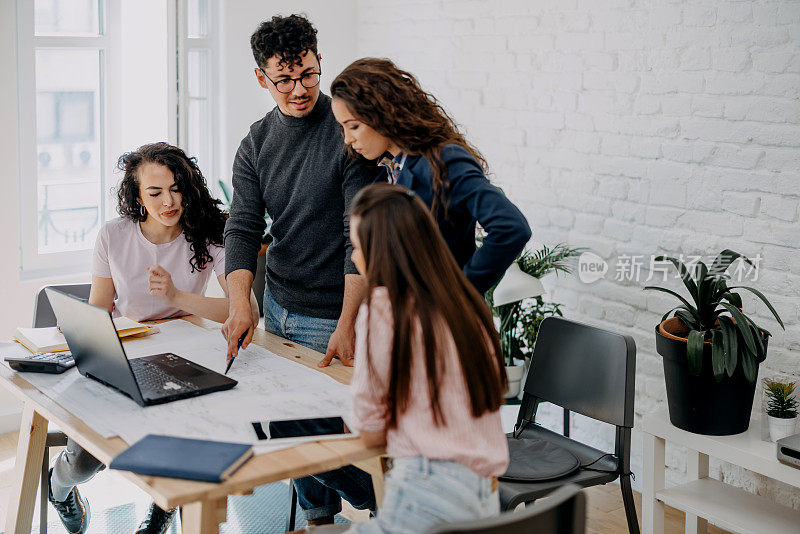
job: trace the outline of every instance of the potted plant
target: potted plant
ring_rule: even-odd
[[[767,406],[766,411],[768,418],[770,437],[773,442],[794,434],[796,427],[798,402],[793,396],[796,385],[794,382],[783,382],[776,380],[765,380],[765,392],[767,399]]]
[[[773,307],[762,293],[755,289],[743,286],[728,286],[727,270],[735,260],[740,259],[752,265],[752,261],[739,253],[725,249],[717,256],[710,267],[699,261],[692,272],[678,259],[662,256],[657,257],[655,261],[672,263],[677,269],[684,284],[690,295],[691,302],[676,292],[662,287],[647,286],[643,289],[665,292],[678,298],[681,304],[665,313],[660,323],[655,326],[657,351],[663,358],[670,421],[675,426],[698,434],[715,435],[729,435],[743,432],[748,429],[759,365],[766,357],[769,332],[759,326],[743,312],[741,296],[733,290],[746,290],[757,296],[767,307],[783,328],[783,323]]]
[[[498,284],[487,292],[486,299],[493,311],[500,321],[499,330],[501,347],[506,360],[506,369],[509,385],[506,398],[518,397],[526,367],[524,363],[530,359],[540,322],[546,317],[554,315],[562,316],[561,304],[546,302],[541,295],[544,290],[539,279],[552,272],[572,273],[571,258],[583,252],[584,248],[571,248],[562,243],[550,247],[544,246],[536,251],[523,251]],[[508,288],[509,282],[517,287]],[[495,302],[495,295],[499,295],[500,299]]]

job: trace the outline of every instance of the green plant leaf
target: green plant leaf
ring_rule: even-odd
[[[717,277],[717,281],[711,300],[713,301],[717,301],[721,299],[723,294],[729,290],[727,286],[727,280],[721,276],[725,275],[720,275]]]
[[[654,290],[663,292],[671,295],[677,297],[681,301],[688,311],[694,315],[695,319],[699,322],[700,318],[696,311],[695,307],[691,305],[688,301],[675,291],[665,288],[654,286],[646,286],[642,289],[647,290]]]
[[[753,336],[746,317],[740,310],[739,308],[727,303],[720,303],[720,305],[726,308],[731,314],[735,321],[735,325],[745,343],[748,350],[754,355],[756,354],[755,340]]]
[[[709,286],[716,280],[714,278],[708,276],[708,270],[706,266],[703,262],[698,262],[696,274],[697,284],[698,289],[697,294],[697,300],[698,308],[701,308],[706,302],[710,290]]]
[[[679,259],[663,256],[658,256],[653,260],[657,262],[670,261],[677,269],[684,283],[693,299],[697,302],[697,286],[691,275],[685,265]]]
[[[741,310],[743,306],[741,296],[735,293],[728,292],[723,294],[721,298],[727,301]]]
[[[746,347],[740,346],[739,354],[741,359],[743,372],[746,379],[751,383],[755,381],[757,377],[757,365],[753,356]]]
[[[721,331],[723,335],[723,346],[725,358],[725,371],[728,376],[732,377],[736,369],[738,352],[737,335],[736,329],[730,318],[726,316],[720,316],[719,320]]]
[[[689,369],[692,374],[696,376],[700,375],[702,370],[703,348],[705,335],[704,331],[693,330],[689,332],[687,343],[687,353]]]
[[[716,275],[724,273],[728,268],[736,259],[740,258],[751,265],[753,265],[752,261],[744,255],[729,249],[725,249],[719,253],[713,262],[711,267],[709,270],[710,273]]]
[[[781,327],[785,330],[785,327],[781,319],[774,308],[766,298],[761,292],[753,288],[745,286],[734,286],[729,288],[729,290],[736,289],[744,289],[754,293],[757,297],[761,299],[772,313]]]
[[[766,341],[761,333],[761,329],[754,323],[748,318],[748,323],[751,329],[754,338],[756,342],[756,351],[755,358],[757,363],[763,362],[766,358]]]
[[[712,353],[711,351],[712,369],[715,380],[718,382],[722,380],[725,374],[725,358],[723,337],[724,337],[723,333],[719,330],[712,330],[711,333]]]
[[[677,307],[671,309],[665,313],[662,317],[660,322],[664,322],[669,316],[672,313],[681,308],[681,306],[675,306]]]
[[[685,306],[679,306],[675,312],[675,316],[679,318],[686,326],[693,330],[700,330],[701,326],[700,322],[695,319],[695,318],[691,313],[687,312]]]

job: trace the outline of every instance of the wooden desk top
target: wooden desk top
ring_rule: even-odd
[[[151,495],[159,506],[165,509],[197,501],[206,501],[223,498],[230,494],[247,492],[258,486],[288,478],[295,478],[321,472],[378,456],[384,452],[382,448],[368,449],[359,438],[307,443],[286,449],[255,456],[225,482],[218,484],[140,475],[119,471],[129,480]],[[21,376],[4,365],[0,365],[0,383],[23,401],[34,403],[35,410],[58,427],[106,465],[128,446],[120,437],[104,438],[31,384]],[[327,368],[316,367],[323,356],[312,350],[257,328],[253,341],[278,355],[324,373],[345,384],[349,384],[353,368],[346,367],[336,360]],[[195,317],[186,317],[187,321],[205,328],[214,328],[218,323]]]

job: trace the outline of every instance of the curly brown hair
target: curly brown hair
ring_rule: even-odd
[[[183,232],[193,254],[190,260],[191,272],[203,270],[213,259],[209,251],[209,244],[224,246],[223,232],[228,215],[219,208],[221,201],[212,197],[195,159],[191,158],[181,149],[163,142],[158,142],[141,146],[137,150],[123,154],[118,160],[117,167],[125,174],[116,190],[118,202],[117,211],[123,217],[139,223],[147,219],[147,213],[141,215],[140,192],[138,172],[144,164],[151,163],[163,165],[172,172],[178,190],[181,194],[183,211],[180,221]]]
[[[275,16],[270,20],[262,22],[255,32],[251,36],[251,48],[257,65],[262,69],[267,69],[267,60],[274,56],[279,58],[278,66],[292,66],[302,64],[302,57],[308,50],[317,56],[317,31],[308,19],[301,15],[294,14],[287,17]]]
[[[466,141],[455,123],[433,95],[423,89],[414,75],[397,67],[391,60],[378,58],[362,58],[352,63],[335,78],[331,85],[331,96],[342,100],[359,120],[400,146],[406,153],[424,156],[432,168],[433,205],[431,210],[436,213],[437,202],[442,202],[445,207],[448,186],[447,170],[441,155],[443,146],[450,143],[458,144],[468,151],[486,173],[488,169],[486,161],[477,149]],[[351,155],[358,158],[352,149],[348,149]]]

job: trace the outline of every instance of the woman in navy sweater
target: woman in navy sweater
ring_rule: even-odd
[[[354,62],[338,75],[331,85],[332,107],[334,115],[343,128],[345,144],[354,156],[375,161],[386,167],[388,181],[402,185],[416,193],[431,209],[443,236],[458,264],[478,291],[483,294],[499,280],[531,237],[531,231],[524,216],[499,188],[491,184],[485,176],[486,164],[480,153],[465,140],[451,119],[432,95],[423,90],[413,75],[398,68],[388,59],[364,58]],[[476,250],[475,239],[476,222],[487,232],[480,248]]]

